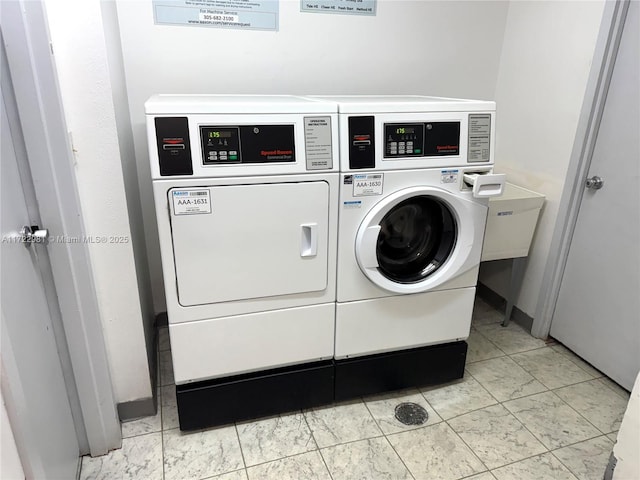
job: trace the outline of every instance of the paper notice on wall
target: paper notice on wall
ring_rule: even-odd
[[[376,0],[301,0],[301,11],[313,13],[330,13],[372,16],[376,16]]]
[[[279,0],[152,0],[155,23],[165,25],[179,25],[223,28],[256,30],[278,30]]]

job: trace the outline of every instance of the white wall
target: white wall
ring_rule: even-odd
[[[301,13],[299,0],[280,1],[280,28],[278,32],[228,30],[212,28],[154,25],[151,1],[117,1],[128,94],[133,130],[156,311],[164,310],[164,299],[144,125],[144,102],[150,95],[158,93],[254,93],[327,94],[348,93],[375,94],[423,94],[485,99],[493,99],[497,76],[508,2],[410,1],[378,0],[377,16],[371,17]]]
[[[0,396],[1,405],[0,420],[0,479],[15,480],[25,479],[25,475],[19,455],[15,439],[10,423],[3,396]]]
[[[604,6],[603,0],[585,2],[571,1],[564,2],[556,1],[510,2],[495,94],[497,110],[495,171],[506,173],[509,181],[546,195],[546,203],[539,221],[530,253],[523,283],[516,305],[530,317],[534,315],[574,140]],[[511,264],[503,261],[483,264],[479,280],[501,295],[506,296]]]
[[[94,236],[125,236],[131,238],[113,99],[99,0],[47,0],[46,5],[54,54],[65,114],[75,154],[77,181],[87,234]],[[89,249],[115,394],[117,402],[125,402],[151,397],[151,384],[133,248],[130,241],[126,243],[90,244]]]
[[[123,175],[135,263],[149,365],[156,367],[152,357],[156,353],[153,344],[156,338],[155,331],[155,316],[154,312],[144,226],[133,139],[122,55],[121,41],[115,2],[111,1],[106,2],[101,1],[101,7],[106,45],[106,49],[113,97],[114,110],[123,171]]]

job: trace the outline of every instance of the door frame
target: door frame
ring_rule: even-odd
[[[45,10],[42,0],[20,0],[12,2],[2,2],[2,35],[13,80],[15,96],[26,146],[28,162],[33,180],[43,228],[48,228],[53,234],[82,238],[86,236],[75,175],[74,159],[60,94]],[[80,242],[47,249],[49,256],[73,372],[88,445],[79,447],[94,456],[105,454],[110,450],[121,446],[121,431],[111,379],[100,314],[87,244]],[[17,441],[19,424],[13,426]]]
[[[531,332],[534,337],[546,338],[549,334],[572,241],[584,192],[584,183],[590,167],[623,30],[630,0],[605,1],[603,16],[597,40],[575,138],[548,256],[543,276],[542,285],[537,303]]]

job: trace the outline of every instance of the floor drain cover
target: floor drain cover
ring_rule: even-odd
[[[428,418],[428,412],[421,406],[412,402],[405,402],[407,403],[402,403],[396,406],[395,411],[395,418],[402,423],[406,425],[420,425],[425,423]]]

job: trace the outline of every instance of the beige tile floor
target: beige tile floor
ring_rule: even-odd
[[[182,433],[178,427],[169,340],[165,327],[159,331],[159,410],[158,415],[122,424],[123,447],[106,456],[95,458],[83,457],[81,479],[208,480],[309,480],[313,479],[412,480],[530,480],[558,479],[601,480],[628,400],[628,393],[559,344],[533,338],[515,323],[504,329],[499,324],[501,315],[479,298],[475,306],[465,376],[462,380],[443,385],[363,398],[330,406],[190,433]],[[394,417],[394,406],[405,401],[417,402],[429,412],[429,420],[420,427],[402,425]]]

